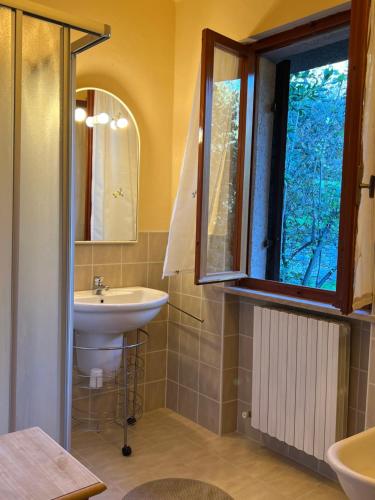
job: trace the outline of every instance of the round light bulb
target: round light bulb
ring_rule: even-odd
[[[100,124],[105,124],[109,123],[110,118],[108,114],[103,112],[104,113],[100,113],[97,117],[97,122]]]
[[[86,125],[91,128],[94,127],[94,117],[90,116],[88,117],[87,117],[86,121]]]
[[[116,120],[111,120],[110,125],[111,129],[113,130],[117,130],[118,126],[117,128]]]
[[[85,121],[87,117],[87,113],[85,109],[79,107],[75,109],[75,121],[78,122],[83,122]]]
[[[125,118],[119,118],[117,121],[117,127],[121,129],[125,128],[127,127],[129,123],[127,119]]]

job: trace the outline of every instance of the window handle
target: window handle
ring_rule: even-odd
[[[368,184],[364,183],[360,183],[359,187],[361,188],[359,189],[369,189],[369,196],[370,198],[374,198],[375,194],[375,175],[371,175]]]

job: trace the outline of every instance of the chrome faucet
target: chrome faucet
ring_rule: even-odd
[[[93,290],[95,295],[102,295],[103,291],[107,291],[109,290],[109,286],[106,286],[104,283],[104,277],[102,276],[94,276],[93,285]]]

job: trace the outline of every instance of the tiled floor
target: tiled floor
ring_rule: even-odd
[[[122,432],[118,426],[113,426],[101,434],[79,432],[75,431],[73,437],[73,454],[103,480],[109,489],[97,498],[102,499],[121,500],[126,492],[146,481],[169,477],[182,477],[198,479],[214,484],[226,491],[236,500],[274,500],[278,499],[325,500],[345,499],[345,496],[335,484],[316,475],[277,455],[253,441],[236,434],[220,437],[169,410],[163,409],[148,413],[143,417],[131,431],[129,442],[133,449],[133,456],[125,458],[121,456]]]

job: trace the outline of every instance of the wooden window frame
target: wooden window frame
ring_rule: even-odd
[[[315,35],[333,30],[341,26],[350,25],[349,50],[349,63],[343,159],[341,203],[338,248],[337,286],[336,291],[330,291],[267,280],[262,280],[248,277],[237,284],[242,287],[273,293],[288,295],[315,301],[332,304],[341,309],[343,313],[348,314],[352,309],[354,266],[354,251],[357,211],[356,201],[358,185],[357,178],[358,166],[361,162],[361,131],[366,61],[366,51],[361,50],[366,46],[368,12],[363,11],[364,5],[357,1],[353,1],[352,8],[345,11],[284,32],[256,42],[256,53],[260,55],[277,47],[281,47]]]
[[[195,267],[195,283],[201,285],[205,284],[238,279],[247,276],[247,254],[246,250],[247,240],[247,231],[249,212],[249,200],[251,153],[252,121],[254,94],[254,80],[255,62],[254,53],[248,50],[247,46],[234,41],[207,28],[203,31],[202,42],[201,99],[199,123],[200,129],[200,137],[198,156],[199,165],[198,169],[197,200]],[[240,97],[238,150],[237,169],[237,198],[235,218],[235,226],[232,252],[233,256],[233,270],[207,274],[206,269],[207,232],[208,228],[208,200],[203,195],[208,192],[209,183],[213,88],[214,54],[215,47],[234,54],[240,57],[241,92]]]
[[[356,202],[359,187],[358,173],[361,162],[361,128],[362,122],[367,51],[368,22],[370,6],[369,0],[352,0],[351,8],[346,10],[273,35],[246,46],[249,54],[255,54],[255,64],[252,71],[252,85],[257,75],[256,62],[261,55],[273,49],[284,47],[302,40],[346,25],[350,25],[349,46],[349,61],[343,160],[340,219],[338,250],[337,285],[336,291],[330,291],[260,279],[245,277],[236,280],[236,285],[245,288],[331,304],[340,309],[345,314],[349,314],[352,309],[355,247],[358,207]],[[196,278],[196,284],[205,284],[200,278],[202,202],[202,191],[204,171],[204,143],[199,144],[199,161],[197,217]],[[207,71],[214,56],[207,49],[204,38],[202,53],[202,77],[201,96],[210,92],[209,84],[212,92],[212,79]],[[237,260],[246,255],[246,276],[249,272],[249,225],[245,230],[248,241],[246,252],[239,243],[243,237],[243,227],[238,220],[235,240]],[[201,100],[200,120],[201,128],[212,123],[205,123],[206,102]],[[251,126],[250,152],[254,141],[254,105]],[[246,189],[246,176],[241,175],[242,188]],[[253,169],[251,169],[249,187],[251,192]],[[243,214],[247,221],[250,221],[249,213]],[[239,152],[242,158],[247,158],[246,154]],[[217,39],[221,35],[211,32]],[[216,281],[223,281],[227,278],[222,277]],[[246,173],[246,159],[243,169]],[[224,38],[227,44],[231,40]],[[242,142],[241,148],[245,147]]]

